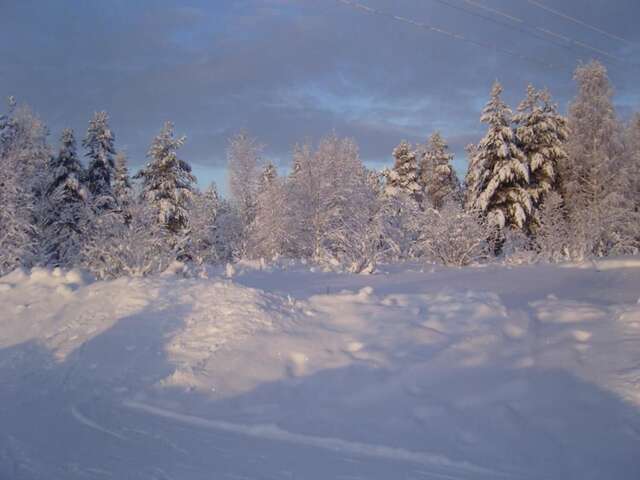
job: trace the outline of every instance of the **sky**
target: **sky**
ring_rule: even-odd
[[[571,75],[577,64],[597,57],[607,66],[615,89],[615,102],[623,119],[640,108],[640,1],[629,0],[358,0],[362,5],[465,36],[465,42],[383,15],[375,15],[334,0],[210,0],[188,1],[162,0],[0,0],[0,96],[13,96],[32,107],[50,127],[52,144],[57,144],[61,128],[72,127],[81,138],[94,111],[107,110],[119,149],[126,152],[134,170],[145,162],[148,145],[165,121],[173,121],[177,133],[188,137],[180,156],[192,164],[202,186],[213,180],[224,190],[227,139],[244,128],[264,145],[264,155],[286,172],[294,146],[307,140],[313,142],[330,133],[356,138],[363,161],[376,169],[392,164],[391,150],[401,141],[422,142],[435,130],[443,132],[456,156],[455,166],[462,175],[466,169],[465,146],[480,140],[484,129],[478,118],[494,80],[504,84],[504,99],[515,108],[529,83],[549,89],[563,112],[576,91]],[[542,7],[549,6],[565,17]]]

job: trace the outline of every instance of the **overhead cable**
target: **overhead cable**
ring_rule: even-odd
[[[405,23],[463,42],[485,48],[526,61],[535,63],[547,69],[557,69],[559,67],[547,61],[521,54],[515,51],[504,48],[494,44],[491,44],[469,38],[461,34],[457,33],[421,22],[405,17],[382,11],[353,0],[336,0],[340,3],[350,7],[370,14],[392,19],[396,21]]]

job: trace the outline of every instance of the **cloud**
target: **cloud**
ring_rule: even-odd
[[[71,125],[82,134],[93,111],[104,108],[110,113],[119,146],[126,148],[134,164],[141,165],[148,144],[166,119],[175,122],[177,131],[188,135],[183,157],[203,167],[223,165],[227,136],[245,127],[267,145],[266,155],[287,163],[292,146],[308,137],[316,139],[332,131],[354,137],[360,144],[362,157],[371,162],[388,162],[392,149],[400,140],[423,141],[435,128],[442,131],[458,156],[458,167],[464,164],[464,145],[478,140],[483,130],[477,118],[495,78],[505,83],[505,98],[515,107],[529,82],[548,88],[563,107],[574,94],[572,72],[578,60],[592,56],[583,50],[563,48],[532,35],[530,28],[540,26],[640,63],[640,50],[565,21],[525,2],[505,0],[481,0],[485,4],[525,19],[520,32],[431,0],[361,0],[372,6],[439,26],[485,43],[490,43],[556,64],[561,68],[547,71],[536,64],[445,37],[406,24],[354,10],[332,1],[290,0],[191,1],[155,0],[96,2],[25,0],[3,5],[0,33],[0,90],[30,103],[56,131]],[[640,33],[636,27],[640,3],[630,0],[560,0],[552,7],[572,14],[640,44]],[[611,63],[610,73],[618,95],[616,100],[624,114],[635,108],[640,94],[640,69]]]

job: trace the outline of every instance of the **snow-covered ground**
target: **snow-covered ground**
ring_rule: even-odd
[[[211,272],[208,278],[183,278],[169,273],[151,278],[93,282],[78,272],[45,271],[15,272],[0,279],[0,479],[332,479],[640,479],[640,258],[631,257],[577,265],[450,269],[395,266],[371,276],[316,272],[297,266],[261,269],[244,265],[231,272]]]

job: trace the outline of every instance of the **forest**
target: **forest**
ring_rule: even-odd
[[[502,100],[502,86],[496,81],[480,117],[487,132],[476,144],[467,146],[468,169],[463,179],[457,177],[447,143],[439,132],[432,133],[424,144],[412,145],[402,140],[393,152],[393,167],[380,171],[370,170],[362,163],[355,140],[332,133],[315,143],[306,142],[295,146],[287,173],[279,175],[275,165],[263,159],[261,143],[247,132],[237,134],[228,142],[228,198],[222,198],[214,185],[199,190],[189,163],[179,155],[186,138],[176,134],[172,123],[167,121],[149,147],[145,167],[131,175],[126,155],[119,151],[107,112],[95,112],[81,141],[71,129],[64,130],[57,146],[49,143],[48,128],[31,109],[10,97],[7,112],[0,120],[0,276],[21,267],[39,266],[89,269],[98,279],[159,273],[178,260],[191,269],[249,259],[267,263],[283,257],[355,273],[372,273],[380,263],[411,260],[459,267],[480,262],[560,262],[639,252],[640,238],[640,114],[622,120],[613,104],[613,89],[604,66],[596,61],[577,66],[574,76],[577,92],[564,117],[548,91],[529,86],[521,103],[513,109]]]

